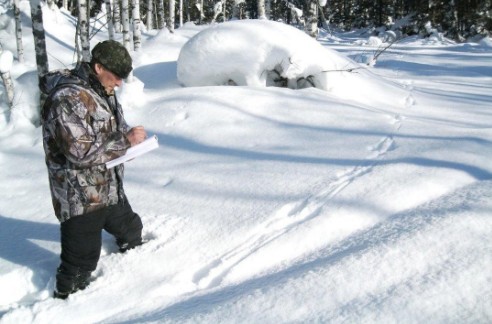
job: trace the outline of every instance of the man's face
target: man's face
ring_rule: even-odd
[[[113,95],[116,87],[120,87],[122,83],[122,79],[110,71],[105,68],[101,64],[97,63],[95,65],[95,71],[98,78],[98,79],[104,88],[105,90],[108,95]]]

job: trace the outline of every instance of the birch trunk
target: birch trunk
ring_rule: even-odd
[[[134,50],[137,51],[141,48],[141,30],[140,5],[139,0],[132,0],[132,8],[133,30],[133,40]]]
[[[258,15],[258,19],[266,19],[265,6],[265,0],[258,0],[257,5]]]
[[[48,60],[46,48],[45,32],[43,24],[43,20],[42,11],[40,3],[40,0],[30,0],[31,9],[32,29],[33,34],[36,57],[37,69],[39,78],[45,74],[49,71]]]
[[[16,32],[17,54],[19,63],[24,63],[24,50],[22,40],[22,27],[20,14],[19,5],[19,0],[15,0],[14,4],[15,26]]]
[[[10,71],[12,66],[13,60],[13,54],[9,51],[3,51],[0,55],[0,71],[6,92],[9,106],[11,110],[13,106],[14,96],[14,85],[11,76]]]
[[[147,17],[146,24],[147,30],[149,30],[153,29],[153,8],[153,1],[151,0],[147,0]]]
[[[114,32],[115,32],[114,28],[112,12],[111,0],[105,0],[106,7],[106,11],[108,28],[108,37],[110,40],[114,40]]]
[[[175,0],[169,0],[169,11],[168,22],[167,26],[170,32],[173,33],[174,33],[175,18]]]
[[[122,24],[123,44],[129,52],[131,48],[130,44],[130,40],[129,29],[130,31],[129,22],[129,5],[128,0],[122,0],[121,16]]]
[[[226,10],[227,4],[227,0],[223,0],[223,9],[222,7],[223,13],[223,22],[226,22],[227,21],[226,16]]]
[[[202,23],[202,21],[204,17],[204,9],[203,11],[204,2],[203,0],[199,0],[200,12],[199,24],[201,25]]]
[[[310,0],[308,4],[308,15],[307,13],[306,21],[305,32],[309,35],[314,38],[316,38],[318,34],[318,26],[317,28],[318,22],[318,4],[317,0]]]
[[[121,33],[122,31],[122,22],[121,24],[122,19],[121,14],[120,1],[116,0],[114,0],[113,5],[113,18],[115,33]]]
[[[157,0],[157,17],[158,17],[157,21],[157,25],[158,29],[160,29],[164,28],[165,24],[164,7],[164,0]]]
[[[78,0],[78,23],[77,27],[78,29],[78,33],[80,37],[81,51],[81,55],[78,56],[84,62],[90,62],[90,54],[89,31],[88,8],[88,4],[87,0]]]
[[[122,29],[123,37],[123,44],[128,51],[129,52],[131,52],[130,36],[129,11],[129,5],[128,0],[122,0],[121,16],[122,20],[122,25],[123,31]],[[133,80],[133,70],[129,75],[126,80],[126,82],[131,83]]]
[[[183,25],[183,0],[179,0],[179,26],[182,27]]]

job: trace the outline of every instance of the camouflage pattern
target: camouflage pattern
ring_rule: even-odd
[[[125,122],[121,107],[114,96],[108,96],[87,63],[82,63],[74,69],[52,72],[43,77],[40,84],[42,91],[48,95],[42,110],[43,141],[52,199],[55,213],[60,222],[117,203],[125,198],[123,188],[123,164],[107,170],[105,162],[125,154],[130,145],[125,135],[130,128]]]
[[[91,53],[93,61],[101,64],[108,70],[112,72],[122,79],[126,79],[132,70],[132,59],[127,50],[122,44],[116,41],[112,40],[107,40],[97,44],[93,49]]]

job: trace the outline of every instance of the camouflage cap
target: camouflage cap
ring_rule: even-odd
[[[126,48],[120,43],[116,41],[112,40],[107,40],[97,44],[92,50],[92,60],[103,65],[106,69],[110,71],[119,77],[123,79],[127,78],[132,70],[132,59]]]

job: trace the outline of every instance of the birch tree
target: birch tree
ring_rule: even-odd
[[[129,29],[130,31],[129,22],[129,4],[128,0],[122,0],[121,15],[122,24],[123,44],[129,52],[131,50],[130,45],[130,40]]]
[[[11,110],[13,106],[14,96],[14,85],[11,76],[10,71],[12,67],[13,59],[13,54],[9,51],[3,51],[0,55],[0,71],[1,75],[4,85],[6,91],[9,107]]]
[[[153,29],[153,0],[147,0],[147,7],[146,24],[147,30],[149,30]]]
[[[224,22],[227,21],[226,14],[227,0],[223,0],[223,20]]]
[[[199,10],[199,25],[201,25],[204,17],[204,11],[203,9],[204,5],[204,1],[202,0],[197,0],[197,4],[196,4]]]
[[[157,28],[160,29],[164,28],[165,24],[164,7],[164,0],[157,0]]]
[[[214,15],[212,21],[212,23],[214,23],[219,15],[221,14],[223,10],[222,9],[223,6],[222,1],[218,1],[220,2],[215,3],[214,8]]]
[[[43,20],[42,11],[41,7],[40,0],[30,0],[31,11],[32,27],[36,57],[37,68],[38,74],[38,79],[49,71],[48,58],[46,49],[45,32],[43,24]]]
[[[141,23],[140,14],[140,4],[139,0],[131,0],[132,2],[132,8],[133,30],[133,40],[134,50],[137,51],[141,48],[141,28],[140,21]]]
[[[122,31],[122,17],[121,12],[120,1],[116,0],[114,0],[113,5],[113,16],[114,28],[116,33],[121,33]]]
[[[24,51],[22,39],[22,27],[20,13],[19,4],[19,0],[15,0],[14,3],[14,9],[16,37],[17,53],[19,63],[24,63]]]
[[[88,62],[90,61],[90,53],[89,30],[89,17],[88,4],[87,0],[78,0],[78,17],[77,32],[79,35],[81,49],[81,53],[78,55],[79,61]]]
[[[265,9],[265,0],[259,0],[257,1],[258,19],[267,19]]]
[[[130,36],[129,15],[129,5],[128,0],[122,0],[121,14],[122,26],[123,40],[123,44],[128,51],[129,52],[131,52]],[[126,80],[129,83],[133,81],[133,72],[132,70]]]
[[[182,27],[183,25],[183,0],[179,0],[179,26]]]
[[[314,38],[316,38],[318,34],[318,5],[317,0],[309,0],[307,4],[308,4],[308,11],[307,15],[306,20],[305,30],[307,34]]]
[[[174,32],[175,18],[175,0],[169,0],[169,9],[168,22],[167,26],[170,32],[172,33]]]
[[[111,0],[105,0],[106,9],[106,13],[108,29],[108,37],[110,40],[114,40],[114,32],[115,32],[114,28],[112,12]]]

